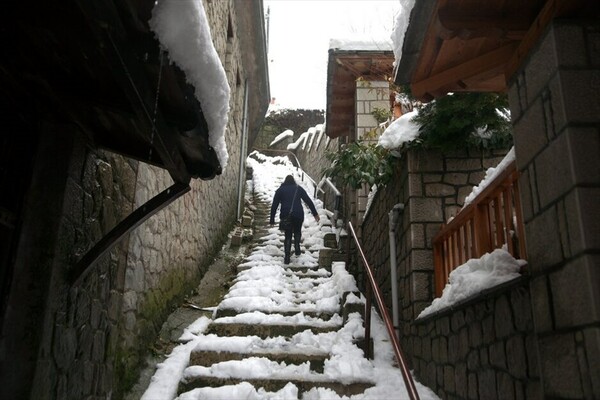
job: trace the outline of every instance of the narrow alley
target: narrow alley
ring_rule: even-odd
[[[296,170],[287,159],[266,157],[259,154],[257,159],[249,158],[248,164],[252,166],[253,178],[248,184],[247,199],[253,212],[253,237],[238,248],[228,243],[221,252],[222,258],[214,262],[224,275],[219,279],[211,278],[209,273],[201,285],[209,285],[218,291],[228,285],[223,281],[230,276],[231,285],[220,301],[201,289],[175,312],[165,325],[171,327],[170,340],[178,344],[158,366],[151,380],[142,378],[129,398],[136,398],[143,392],[142,399],[218,399],[364,399],[405,398],[406,394],[400,371],[394,364],[393,352],[381,320],[375,316],[372,321],[374,360],[367,360],[362,349],[364,297],[359,293],[354,278],[346,270],[343,262],[334,262],[318,255],[324,247],[324,236],[334,234],[320,200],[315,201],[322,222],[317,223],[311,218],[305,218],[303,229],[302,255],[293,257],[290,266],[283,267],[283,234],[275,227],[268,227],[270,199],[285,175],[292,174],[310,194],[315,191],[308,180],[302,181],[303,171]],[[422,399],[438,398],[427,388],[417,384]],[[181,321],[182,312],[187,313],[188,326],[184,327]],[[236,275],[229,274],[234,267]]]

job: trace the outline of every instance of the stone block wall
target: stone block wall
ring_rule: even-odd
[[[517,166],[521,173],[521,198],[524,216],[529,267],[532,275],[531,294],[536,335],[540,352],[540,363],[544,398],[600,398],[600,314],[600,257],[600,137],[600,23],[596,20],[554,21],[529,55],[528,60],[510,83],[509,100],[515,133],[515,149]]]
[[[228,164],[221,175],[210,181],[192,180],[191,191],[155,215],[131,233],[124,282],[122,316],[124,322],[117,361],[120,371],[134,370],[143,358],[139,351],[140,345],[148,344],[154,338],[168,314],[171,305],[195,287],[205,273],[213,256],[224,242],[236,219],[238,185],[245,183],[239,182],[240,154],[242,150],[243,83],[245,72],[241,60],[239,40],[233,31],[228,29],[228,24],[236,25],[235,9],[231,1],[207,2],[205,7],[214,43],[227,75],[231,90],[229,120],[225,138],[229,156]],[[172,180],[166,171],[140,162],[136,183],[135,207],[138,207],[171,185]]]
[[[437,314],[415,322],[408,342],[413,366],[419,381],[432,389],[442,398],[471,399],[540,399],[540,378],[538,364],[539,356],[533,329],[528,280],[524,278],[498,287],[482,295],[458,305],[451,310]]]
[[[297,158],[303,170],[307,172],[310,176],[313,179],[318,183],[323,176],[323,171],[331,165],[330,161],[326,157],[326,152],[335,152],[338,148],[338,139],[330,139],[322,129],[315,129],[313,126],[313,131],[307,135],[306,144],[298,146],[293,152]]]
[[[47,273],[45,305],[45,314],[41,317],[39,346],[34,377],[32,377],[30,399],[77,399],[92,396],[109,397],[119,392],[114,387],[118,385],[115,367],[115,356],[123,323],[120,313],[127,256],[128,239],[126,238],[93,266],[90,274],[78,286],[72,286],[69,277],[74,263],[119,221],[126,217],[133,209],[136,176],[138,163],[107,153],[89,150],[74,126],[46,127],[44,148],[49,150],[53,141],[69,142],[68,137],[77,138],[68,146],[61,146],[40,161],[39,169],[54,168],[58,159],[68,160],[65,171],[56,171],[56,180],[64,182],[65,190],[47,194],[61,199],[59,208],[43,210],[57,216],[56,240],[46,254],[46,266],[38,265]]]
[[[324,172],[326,168],[330,167],[331,163],[325,155],[329,152],[333,152],[337,151],[339,144],[339,138],[332,139],[328,137],[324,131],[320,129],[313,130],[315,131],[307,136],[307,141],[305,146],[298,146],[293,152],[297,158],[303,170],[318,184],[324,176]],[[323,202],[325,208],[333,212],[336,206],[336,198],[335,193],[329,186],[325,185],[323,189],[325,193],[320,193],[316,196]],[[341,193],[344,188],[337,188]],[[339,218],[344,218],[340,212]],[[313,193],[308,193],[312,196],[316,195]],[[340,203],[340,211],[343,210]]]
[[[400,219],[397,236],[397,247],[398,275],[402,284],[398,288],[407,295],[403,299],[402,304],[404,319],[408,324],[430,303],[434,296],[432,239],[447,220],[456,215],[464,203],[464,199],[483,178],[487,169],[498,164],[506,153],[506,149],[490,151],[468,149],[445,153],[415,149],[404,153],[398,164],[394,180],[385,188],[378,189],[377,194],[362,225],[365,247],[381,247],[378,237],[384,238],[383,232],[388,230],[388,213],[395,204],[402,203],[405,207]],[[389,262],[389,249],[378,251],[368,250],[379,263]]]
[[[379,125],[372,113],[377,108],[388,110],[390,109],[389,96],[389,83],[385,81],[368,81],[360,80],[356,82],[356,96],[355,94],[356,103],[355,107],[356,111],[356,139],[363,139],[365,135],[375,130]]]
[[[121,398],[124,392],[137,378],[137,368],[144,359],[172,305],[196,286],[236,221],[238,185],[245,185],[239,179],[242,145],[242,126],[245,72],[239,42],[228,26],[236,24],[234,1],[204,1],[214,42],[230,82],[231,92],[229,121],[226,134],[229,162],[221,175],[210,181],[192,180],[190,191],[135,229],[110,252],[99,260],[79,287],[70,287],[68,274],[74,263],[120,221],[148,200],[172,184],[172,180],[165,170],[105,152],[90,150],[75,127],[49,127],[44,137],[48,143],[43,149],[57,148],[43,157],[38,167],[40,175],[47,171],[57,171],[57,160],[65,160],[64,175],[55,177],[64,187],[64,192],[56,186],[56,210],[48,210],[57,214],[56,229],[52,234],[57,240],[46,252],[43,259],[51,261],[43,267],[49,283],[45,293],[38,294],[44,303],[35,373],[31,380],[31,399]]]
[[[373,114],[376,109],[390,110],[389,95],[390,95],[389,84],[387,81],[370,81],[358,80],[356,84],[355,101],[356,118],[355,123],[357,140],[363,140],[367,143],[377,143],[376,138],[383,132]],[[355,221],[359,228],[358,236],[361,237],[362,233],[362,229],[360,229],[360,223],[363,219],[368,201],[369,188],[365,187],[357,190],[350,195],[355,196],[353,200],[355,210],[349,214],[355,216]]]
[[[535,371],[536,358],[520,359],[510,346],[517,346],[526,339],[531,344],[531,311],[527,286],[524,282],[517,290],[519,294],[512,294],[511,288],[501,289],[493,295],[473,299],[470,303],[471,310],[463,309],[433,316],[425,321],[415,321],[420,312],[434,299],[434,274],[432,240],[443,223],[459,211],[472,188],[480,182],[488,168],[497,165],[508,150],[486,151],[468,149],[446,153],[413,149],[404,153],[398,161],[394,180],[386,187],[378,189],[362,225],[362,243],[368,260],[373,266],[388,309],[392,309],[390,272],[389,213],[397,202],[404,204],[395,238],[397,259],[399,326],[401,346],[420,379],[444,398],[503,398],[495,388],[507,389],[516,399],[522,393],[534,393],[539,386],[532,382],[540,380]],[[526,376],[513,376],[508,362],[508,351],[512,361],[531,364],[531,374]],[[491,315],[486,327],[492,329],[489,338],[482,342],[477,325],[486,315]],[[498,328],[504,330],[501,338],[493,336]],[[519,321],[517,325],[508,323],[514,319]],[[460,354],[455,354],[460,343]],[[513,319],[504,319],[509,313]],[[506,326],[500,327],[503,321],[507,322]],[[494,362],[489,360],[493,352]],[[496,382],[502,382],[501,386],[496,386]]]

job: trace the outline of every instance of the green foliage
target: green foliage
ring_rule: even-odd
[[[315,125],[323,123],[324,119],[324,110],[291,109],[284,109],[270,113],[266,118],[263,125],[264,129],[268,127],[272,128],[272,131],[278,134],[290,128],[295,134],[300,134],[304,132]]]
[[[483,148],[494,148],[507,147],[512,144],[512,125],[508,119],[500,115],[497,110],[506,111],[508,107],[507,96],[502,94],[488,93],[456,93],[433,101],[423,106],[414,120],[421,125],[421,131],[420,142],[422,147],[439,149],[443,151],[472,146]]]
[[[386,122],[391,116],[391,113],[389,109],[374,107],[373,111],[371,113],[375,119],[379,124]]]
[[[332,166],[326,170],[326,174],[337,178],[342,184],[347,185],[355,189],[361,188],[363,184],[385,186],[390,180],[393,174],[395,159],[388,150],[374,144],[364,144],[361,142],[354,142],[345,145],[337,152],[329,152],[325,155],[332,162]]]

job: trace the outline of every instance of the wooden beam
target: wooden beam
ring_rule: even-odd
[[[73,286],[80,284],[90,272],[95,264],[102,255],[109,251],[127,234],[151,217],[190,190],[190,186],[182,183],[175,183],[145,203],[120,222],[99,241],[84,255],[70,272],[70,278]]]
[[[441,27],[445,30],[440,32],[440,36],[447,41],[457,36],[463,39],[469,39],[482,37],[507,38],[518,40],[522,39],[529,28],[533,18],[529,16],[527,11],[520,15],[496,16],[498,15],[484,15],[477,13],[476,8],[472,14],[458,13],[454,12],[452,7],[446,7],[438,12],[438,16]]]
[[[411,85],[413,95],[418,98],[424,98],[428,93],[432,93],[446,85],[455,84],[459,81],[465,80],[471,77],[482,73],[494,68],[502,67],[513,54],[516,44],[508,44],[455,66],[424,79]]]
[[[510,80],[519,68],[531,50],[536,44],[543,33],[554,18],[566,15],[573,11],[583,7],[584,0],[548,0],[535,19],[523,39],[505,67],[505,73],[506,81]]]

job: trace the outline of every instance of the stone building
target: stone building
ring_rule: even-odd
[[[1,143],[0,182],[4,188],[0,195],[0,292],[2,297],[0,315],[0,398],[57,399],[118,398],[136,378],[136,371],[170,308],[197,284],[239,217],[243,206],[244,164],[247,149],[257,135],[269,102],[265,33],[262,2],[204,1],[200,4],[209,26],[213,44],[231,90],[225,140],[230,158],[225,169],[209,143],[209,133],[204,113],[183,71],[168,59],[168,51],[162,50],[148,23],[155,1],[72,1],[61,6],[39,3],[25,6],[15,3],[5,6],[1,38],[6,52],[0,63],[1,121],[6,133]]]
[[[391,108],[389,83],[386,79],[391,75],[393,68],[393,54],[389,43],[376,43],[372,45],[349,41],[350,42],[332,40],[330,44],[328,63],[327,82],[326,134],[332,139],[338,139],[338,146],[360,140],[368,142],[379,135],[379,125],[373,114],[378,109],[388,110]],[[343,189],[344,215],[358,227],[366,209],[369,188],[355,190],[347,187]]]
[[[561,3],[529,1],[517,3],[489,1],[474,10],[462,1],[417,1],[411,14],[395,78],[396,84],[410,84],[414,95],[425,100],[458,91],[508,91],[514,134],[515,147],[528,265],[522,277],[424,319],[415,319],[422,308],[433,300],[431,239],[445,210],[433,205],[441,200],[421,200],[419,191],[427,191],[433,182],[449,184],[451,175],[425,163],[418,155],[407,155],[405,172],[398,179],[405,184],[378,194],[377,206],[366,219],[384,219],[393,204],[401,202],[405,207],[395,247],[400,259],[397,272],[400,290],[401,342],[418,379],[444,398],[473,399],[521,398],[534,399],[548,398],[591,399],[600,397],[598,381],[600,356],[598,251],[600,244],[598,205],[600,179],[598,119],[600,115],[598,44],[600,28],[597,5],[591,1]],[[388,233],[373,226],[362,226],[373,238],[369,257],[384,268],[388,265],[389,246],[376,244]],[[388,271],[379,274],[384,286]],[[469,171],[458,170],[461,177]]]

